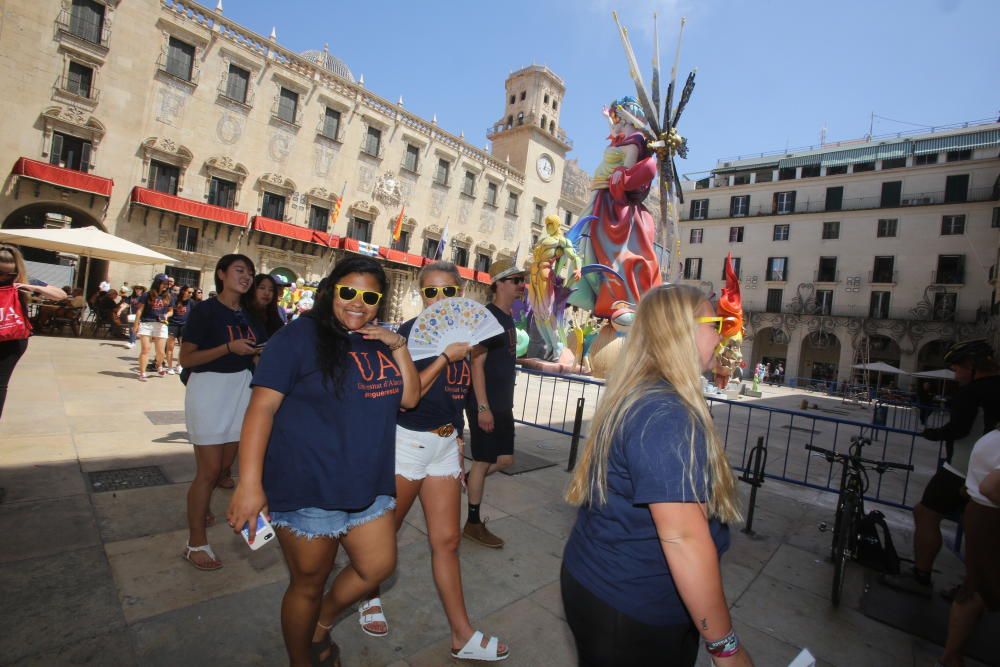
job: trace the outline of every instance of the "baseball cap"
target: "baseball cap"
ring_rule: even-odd
[[[156,280],[165,281],[168,279],[168,275],[164,273],[159,273],[154,277],[154,281]]]
[[[492,263],[489,272],[491,279],[491,283],[495,283],[506,278],[518,275],[523,275],[525,270],[514,266],[513,260],[503,259]]]

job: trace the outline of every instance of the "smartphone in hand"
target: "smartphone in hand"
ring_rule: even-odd
[[[273,527],[263,513],[259,513],[257,519],[257,524],[255,537],[252,544],[249,540],[249,528],[248,524],[244,524],[241,534],[248,545],[252,550],[257,550],[273,539],[276,536]]]

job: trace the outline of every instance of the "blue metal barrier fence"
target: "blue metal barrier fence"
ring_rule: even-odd
[[[741,473],[751,465],[748,457],[759,436],[763,436],[768,453],[763,473],[765,477],[830,492],[839,491],[840,467],[809,453],[804,446],[811,445],[846,453],[852,436],[866,436],[874,443],[865,451],[866,458],[912,464],[914,472],[890,472],[880,477],[872,471],[866,498],[874,502],[907,509],[916,503],[926,483],[938,468],[942,446],[919,437],[919,429],[898,427],[912,424],[911,407],[887,405],[886,424],[871,424],[872,412],[865,410],[862,419],[843,418],[853,408],[839,404],[799,410],[768,405],[765,401],[744,401],[707,397],[717,433],[723,443],[732,467]],[[585,441],[587,428],[604,388],[603,381],[577,376],[560,375],[519,368],[514,421],[568,436],[574,436],[574,420],[579,399],[584,399],[583,419],[577,437]]]

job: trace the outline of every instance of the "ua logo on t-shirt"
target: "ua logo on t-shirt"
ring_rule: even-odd
[[[384,380],[391,375],[395,377],[401,377],[401,373],[397,365],[381,351],[376,351],[376,360],[378,364],[378,374],[377,376],[368,352],[357,352],[351,351],[349,353],[357,366],[363,380],[367,382],[375,380]]]
[[[454,385],[468,386],[471,381],[471,374],[468,362],[463,359],[459,362],[455,363],[449,363],[447,367],[447,384]]]

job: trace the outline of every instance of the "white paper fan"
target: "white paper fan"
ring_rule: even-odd
[[[449,344],[456,342],[465,342],[476,344],[503,332],[503,328],[493,314],[484,306],[477,302],[467,298],[454,297],[442,300],[430,306],[418,315],[408,336],[408,346],[413,361],[439,356]]]

